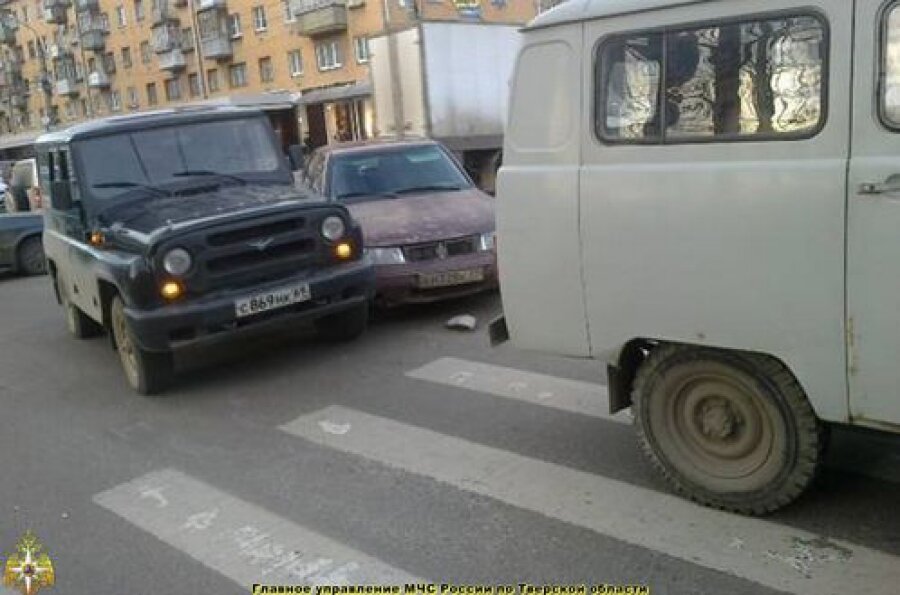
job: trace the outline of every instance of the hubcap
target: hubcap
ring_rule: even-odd
[[[138,375],[137,371],[138,365],[134,346],[129,334],[126,321],[123,312],[118,308],[113,308],[113,329],[115,336],[117,348],[125,371],[129,381],[133,386],[137,386],[138,382]]]

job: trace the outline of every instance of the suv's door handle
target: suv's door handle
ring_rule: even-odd
[[[894,194],[900,193],[900,175],[893,175],[883,183],[879,183],[865,182],[860,184],[858,188],[858,193],[862,195],[871,195]]]

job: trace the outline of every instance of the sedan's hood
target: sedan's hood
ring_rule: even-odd
[[[158,229],[194,221],[207,219],[244,211],[251,211],[300,200],[313,201],[318,200],[312,195],[303,193],[290,186],[281,186],[249,185],[247,186],[230,186],[184,196],[168,197],[157,197],[148,195],[144,198],[123,202],[100,213],[102,223],[112,226],[119,225],[124,228],[145,234],[149,234]]]
[[[494,206],[492,200],[476,190],[458,191],[405,196],[348,204],[351,214],[362,225],[366,246],[393,246],[419,243],[489,232],[494,229]]]

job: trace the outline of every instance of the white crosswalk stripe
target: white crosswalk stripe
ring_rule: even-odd
[[[247,589],[254,583],[292,585],[402,584],[421,580],[407,573],[219,490],[175,470],[165,469],[141,477],[96,495],[93,501]]]
[[[679,498],[577,470],[563,467],[342,407],[330,407],[285,424],[281,429],[301,438],[485,496],[683,560],[740,577],[768,587],[804,595],[842,595],[846,593],[892,594],[900,580],[899,558],[851,543],[824,540],[821,536],[762,520],[752,519],[701,508]],[[326,432],[327,427],[342,427],[342,432]]]
[[[578,381],[450,357],[444,357],[405,374],[411,378],[517,400],[574,413],[611,420],[620,423],[632,423],[626,411],[612,416],[608,412],[608,394],[606,388],[599,384]]]
[[[438,384],[505,398],[630,425],[633,420],[628,412],[623,411],[611,417],[608,412],[608,391],[602,385],[546,375],[451,357],[443,357],[406,373],[407,377]],[[895,443],[872,448],[871,443],[850,437],[846,437],[831,450],[828,466],[838,470],[893,483],[900,483],[900,450]]]

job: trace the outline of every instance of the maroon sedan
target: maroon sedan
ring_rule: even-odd
[[[347,205],[363,229],[367,252],[376,264],[378,302],[383,305],[426,302],[466,295],[497,287],[494,210],[493,200],[477,188],[449,152],[439,143],[428,140],[404,140],[391,142],[383,141],[333,145],[317,150],[309,160],[305,174],[306,182],[319,192]]]

